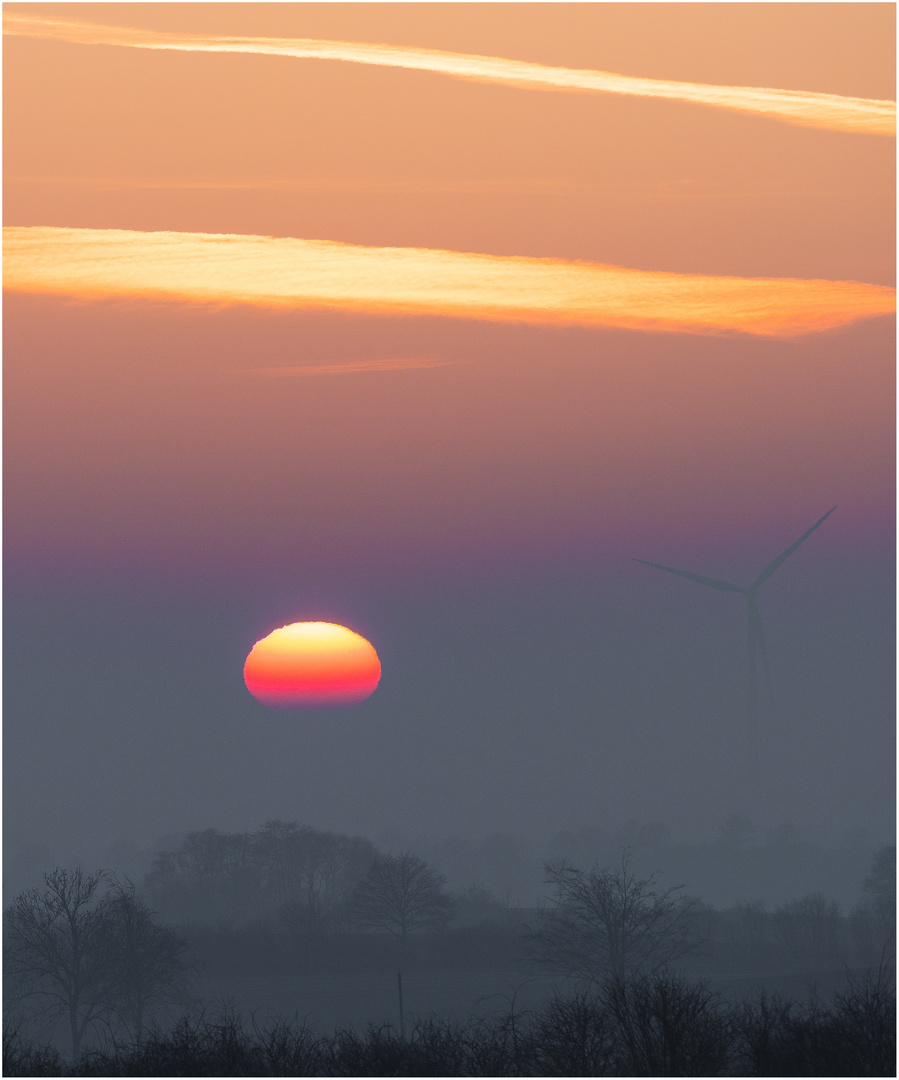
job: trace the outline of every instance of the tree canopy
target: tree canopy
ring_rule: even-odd
[[[590,979],[658,968],[695,947],[697,938],[689,916],[693,902],[680,896],[682,885],[660,890],[655,887],[655,875],[638,879],[631,871],[626,853],[617,867],[595,868],[585,872],[561,863],[547,867],[547,883],[553,887],[552,905],[533,936],[536,959],[544,966],[558,973]]]
[[[442,928],[449,917],[454,902],[444,890],[446,882],[444,876],[411,852],[407,851],[395,856],[382,855],[375,858],[365,876],[357,885],[351,898],[351,909],[356,920],[363,925],[385,930],[402,938],[417,930]]]

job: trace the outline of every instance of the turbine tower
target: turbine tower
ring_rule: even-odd
[[[757,592],[760,587],[807,539],[827,518],[836,509],[835,505],[797,540],[770,562],[761,572],[752,584],[746,587],[641,559],[633,560],[644,564],[688,579],[714,589],[742,594],[746,598],[748,634],[747,683],[747,714],[750,766],[751,771],[755,773],[758,750],[758,721],[759,713],[758,666],[760,662],[763,669],[769,698],[773,705],[773,695],[762,623],[757,604]]]

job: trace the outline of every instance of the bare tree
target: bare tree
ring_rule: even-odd
[[[185,978],[188,968],[184,957],[188,945],[174,930],[154,924],[150,907],[138,896],[132,883],[115,881],[106,897],[103,933],[103,943],[111,962],[107,991],[110,1008],[121,1018],[132,1036],[139,1036],[145,1025],[148,1010],[154,1003],[177,1000],[183,996]]]
[[[149,1005],[179,992],[187,966],[182,958],[187,946],[173,931],[153,924],[152,913],[129,882],[122,884],[106,872],[87,874],[80,868],[73,871],[58,868],[44,876],[45,890],[32,889],[20,894],[5,913],[6,980],[13,982],[17,1007],[39,1019],[65,1018],[70,1031],[73,1058],[78,1059],[88,1030],[96,1023],[118,1017],[135,1035],[141,1032]]]
[[[590,979],[656,969],[696,947],[698,938],[690,916],[693,902],[678,895],[683,885],[660,890],[655,889],[655,875],[640,880],[630,871],[629,856],[625,851],[619,866],[613,868],[594,868],[586,873],[563,864],[548,865],[547,882],[552,888],[551,902],[553,906],[534,935],[535,957],[542,965],[560,974]]]
[[[31,889],[19,895],[5,914],[6,973],[16,982],[20,999],[30,1000],[44,1016],[64,1016],[70,1029],[73,1057],[78,1058],[86,1031],[104,1014],[109,998],[110,962],[105,940],[105,918],[107,903],[101,890],[106,881],[105,873],[85,874],[80,868],[73,871],[58,868],[44,876],[45,890]]]
[[[408,934],[417,930],[441,928],[449,918],[454,903],[444,890],[445,877],[418,857],[408,851],[395,856],[376,856],[367,874],[354,889],[351,899],[351,909],[356,920],[361,924],[386,930],[405,941]]]

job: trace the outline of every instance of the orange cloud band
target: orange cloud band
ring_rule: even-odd
[[[76,229],[37,226],[3,228],[4,288],[22,292],[62,294],[90,299],[116,297],[175,300],[213,304],[241,303],[272,307],[328,307],[372,313],[446,316],[472,319],[614,327],[660,332],[709,333],[739,332],[784,338],[834,328],[865,318],[895,311],[895,289],[850,281],[722,277],[647,271],[545,258],[495,256],[416,248],[374,248],[327,241],[245,235]]]
[[[432,72],[469,80],[533,89],[602,93],[667,99],[723,108],[816,128],[884,135],[896,135],[896,102],[792,90],[715,85],[640,78],[593,70],[564,68],[500,58],[389,45],[323,40],[206,36],[116,27],[4,11],[3,34],[58,40],[81,44],[97,44],[157,50],[257,54],[333,60]]]

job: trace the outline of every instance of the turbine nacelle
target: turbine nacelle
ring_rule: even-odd
[[[754,598],[759,588],[782,564],[830,515],[836,509],[836,505],[824,515],[796,541],[781,553],[765,567],[751,585],[743,586],[641,559],[633,560],[686,578],[714,589],[741,593],[749,598]]]

